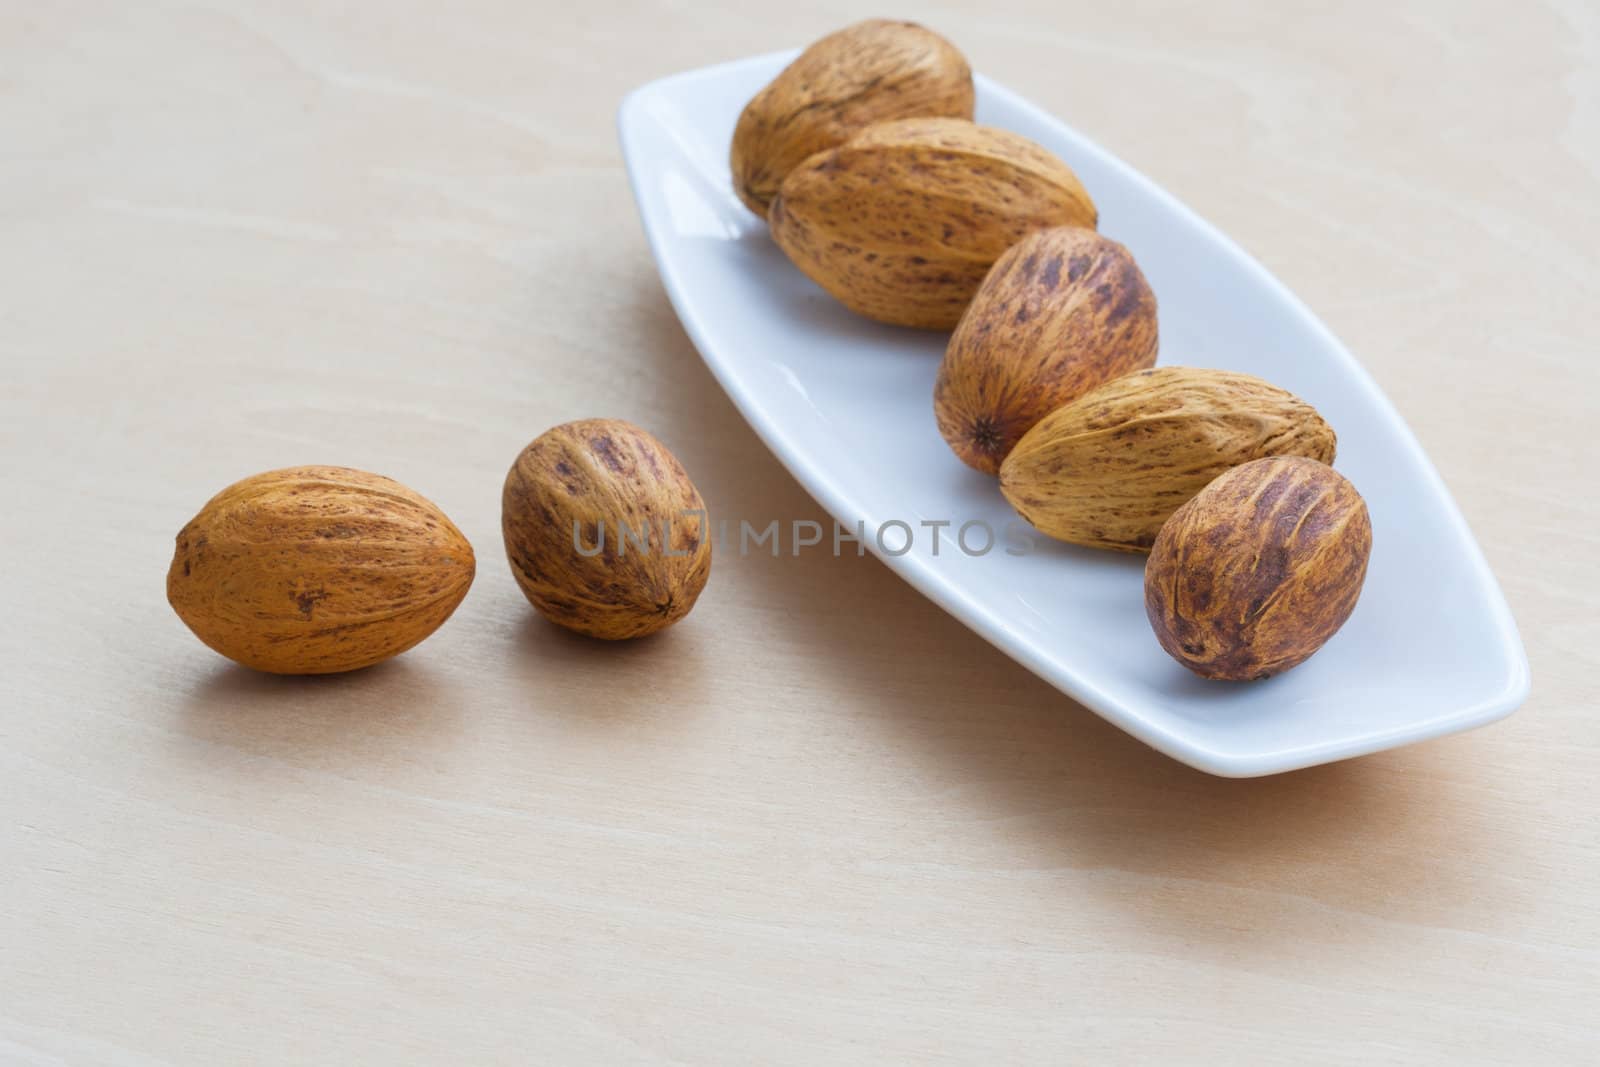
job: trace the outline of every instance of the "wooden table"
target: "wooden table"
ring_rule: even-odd
[[[1147,750],[1030,676],[867,558],[722,558],[695,614],[664,639],[616,648],[565,636],[533,617],[501,559],[498,487],[516,450],[552,423],[600,413],[639,421],[669,442],[725,514],[823,518],[715,388],[668,307],[637,224],[613,132],[613,108],[632,85],[673,71],[805,41],[858,15],[852,5],[599,4],[159,2],[13,5],[0,19],[0,298],[5,576],[0,710],[0,1061],[30,1063],[727,1063],[1409,1061],[1575,1063],[1600,1057],[1600,838],[1596,829],[1597,351],[1600,257],[1600,9],[1582,0],[1295,5],[1233,1],[1072,5],[1004,0],[921,9],[983,69],[1073,122],[1232,233],[1320,312],[1379,379],[1439,464],[1505,587],[1533,659],[1533,698],[1507,722],[1464,736],[1264,781],[1213,780]],[[163,601],[173,534],[216,488],[259,469],[324,461],[386,472],[438,501],[479,548],[480,578],[459,613],[432,641],[389,665],[348,677],[280,680],[232,667],[193,640]]]

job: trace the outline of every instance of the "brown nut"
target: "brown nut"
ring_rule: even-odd
[[[1203,677],[1225,680],[1258,680],[1288,670],[1310,657],[1343,625],[1355,606],[1363,584],[1371,548],[1371,526],[1365,503],[1352,485],[1329,466],[1305,457],[1271,457],[1247,463],[1225,472],[1176,511],[1160,530],[1146,566],[1144,581],[1146,611],[1159,643],[1176,660]]]
[[[1300,455],[1331,464],[1335,456],[1335,434],[1314,408],[1292,394],[1261,379],[1241,373],[1186,367],[1159,367],[1113,379],[1052,412],[1028,431],[1008,455],[999,471],[1002,492],[1024,518],[1047,535],[1070,543],[1127,551],[1148,551],[1166,518],[1214,479],[1232,466],[1273,455]]]
[[[212,498],[179,534],[167,581],[168,602],[205,645],[243,665],[275,673],[316,675],[366,667],[402,652],[426,638],[452,614],[467,592],[475,573],[474,551],[461,533],[434,504],[392,479],[343,467],[298,467],[263,473],[236,483]]]
[[[813,155],[788,174],[768,214],[773,239],[803,273],[853,311],[887,324],[948,330],[956,324],[997,257],[1032,230],[1055,226],[1095,226],[1095,206],[1071,169],[1047,150],[1017,134],[956,119],[902,119],[870,126],[837,148]]]
[[[934,402],[940,431],[958,457],[976,469],[995,474],[1016,443],[1047,414],[1107,381],[1154,364],[1159,346],[1155,297],[1127,248],[1088,229],[1066,227],[1034,231],[1012,247],[994,264],[951,337],[937,377]]]
[[[502,496],[502,521],[507,556],[519,586],[536,609],[550,621],[577,632],[606,640],[648,636],[671,625],[689,613],[706,583],[711,563],[711,544],[704,502],[678,460],[651,434],[622,420],[590,419],[563,424],[547,431],[524,449],[508,472]]]
[[[873,122],[919,116],[973,117],[974,91],[971,70],[961,53],[941,36],[915,23],[870,18],[824,37],[812,44],[749,102],[738,119],[730,149],[730,164],[736,193],[750,209],[764,218],[786,174],[814,153],[835,147]]]

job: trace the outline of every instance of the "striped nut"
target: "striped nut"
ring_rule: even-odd
[[[957,456],[974,469],[995,474],[1015,444],[1047,414],[1108,380],[1155,364],[1158,345],[1156,299],[1132,255],[1121,245],[1090,230],[1069,227],[1043,230],[1028,235],[995,262],[951,338],[937,376],[934,400],[939,429]]]
[[[1332,464],[1335,454],[1335,434],[1314,408],[1291,393],[1247,374],[1188,367],[1159,367],[1116,378],[1049,414],[1025,434],[1000,467],[1001,491],[1024,518],[1047,535],[1070,543],[1127,551],[1148,551],[1163,523],[1179,507],[1226,470],[1252,460],[1274,455],[1300,455]]]
[[[228,658],[263,671],[290,674],[334,673],[369,666],[411,648],[434,632],[464,599],[476,573],[471,545],[436,505],[392,479],[343,467],[297,467],[263,473],[233,484],[210,500],[179,534],[167,581],[168,600],[179,616],[202,642]]]
[[[1161,528],[1146,565],[1144,583],[1146,611],[1158,641],[1169,654],[1200,676],[1223,680],[1254,680],[1281,673],[1308,659],[1342,626],[1356,605],[1364,580],[1371,548],[1371,527],[1366,505],[1352,484],[1330,467],[1308,457],[1282,456],[1255,460],[1225,472],[1175,512]]]
[[[508,559],[519,586],[536,609],[553,623],[589,636],[617,640],[657,633],[687,615],[705,586],[712,560],[704,502],[679,461],[651,434],[622,420],[590,419],[563,424],[544,433],[520,453],[505,479],[502,500],[502,525]]]
[[[972,119],[975,92],[970,67],[959,51],[941,36],[915,23],[870,18],[817,40],[748,103],[738,120],[730,147],[730,164],[735,190],[747,207],[764,218],[786,174],[814,153],[835,147],[871,123],[905,117],[938,116]]]
[[[767,218],[775,241],[802,272],[853,311],[888,324],[946,330],[955,326],[992,265],[1006,249],[1033,230],[1054,226],[1095,226],[1095,207],[1071,168],[1042,147],[1017,134],[956,119],[902,119],[870,126],[837,148],[811,156],[786,176]]]

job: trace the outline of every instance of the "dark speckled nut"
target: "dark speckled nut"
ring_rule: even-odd
[[[1305,662],[1341,627],[1353,610],[1364,582],[1371,546],[1371,526],[1365,502],[1348,480],[1328,466],[1305,457],[1272,457],[1243,464],[1218,477],[1168,519],[1155,540],[1145,571],[1145,608],[1159,643],[1177,661],[1203,677],[1234,681],[1267,678]]]
[[[691,610],[706,583],[712,561],[709,525],[703,500],[678,460],[651,434],[622,420],[589,419],[564,424],[547,431],[521,452],[507,476],[503,490],[502,523],[507,556],[517,582],[533,606],[550,621],[585,635],[613,640],[646,636],[674,624]]]
[[[940,431],[960,460],[974,468],[994,475],[1022,437],[1049,414],[1098,386],[1156,363],[1158,347],[1158,321],[1155,295],[1128,249],[1088,228],[1069,226],[1036,230],[1006,250],[989,270],[950,339],[935,382],[934,409]]]

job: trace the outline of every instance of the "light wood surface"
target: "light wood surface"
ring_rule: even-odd
[[[533,617],[503,563],[499,485],[516,450],[552,423],[595,414],[633,419],[666,439],[724,514],[822,518],[714,387],[667,305],[639,229],[614,138],[614,106],[633,85],[677,70],[803,42],[862,14],[852,5],[220,2],[61,2],[0,12],[0,414],[6,606],[0,624],[0,1061],[26,1063],[663,1063],[1373,1061],[1580,1063],[1600,1058],[1600,836],[1596,830],[1597,352],[1600,297],[1600,12],[1591,1],[987,3],[916,9],[989,73],[1076,124],[1233,234],[1322,314],[1383,384],[1443,471],[1504,585],[1533,660],[1534,693],[1522,712],[1484,731],[1271,780],[1214,780],[1150,752],[1036,680],[869,560],[720,558],[697,611],[663,639],[617,648],[565,636]],[[480,577],[459,613],[432,640],[390,664],[349,677],[280,680],[229,666],[188,635],[162,596],[173,535],[214,490],[250,472],[298,463],[350,464],[398,478],[438,502],[478,547]]]

